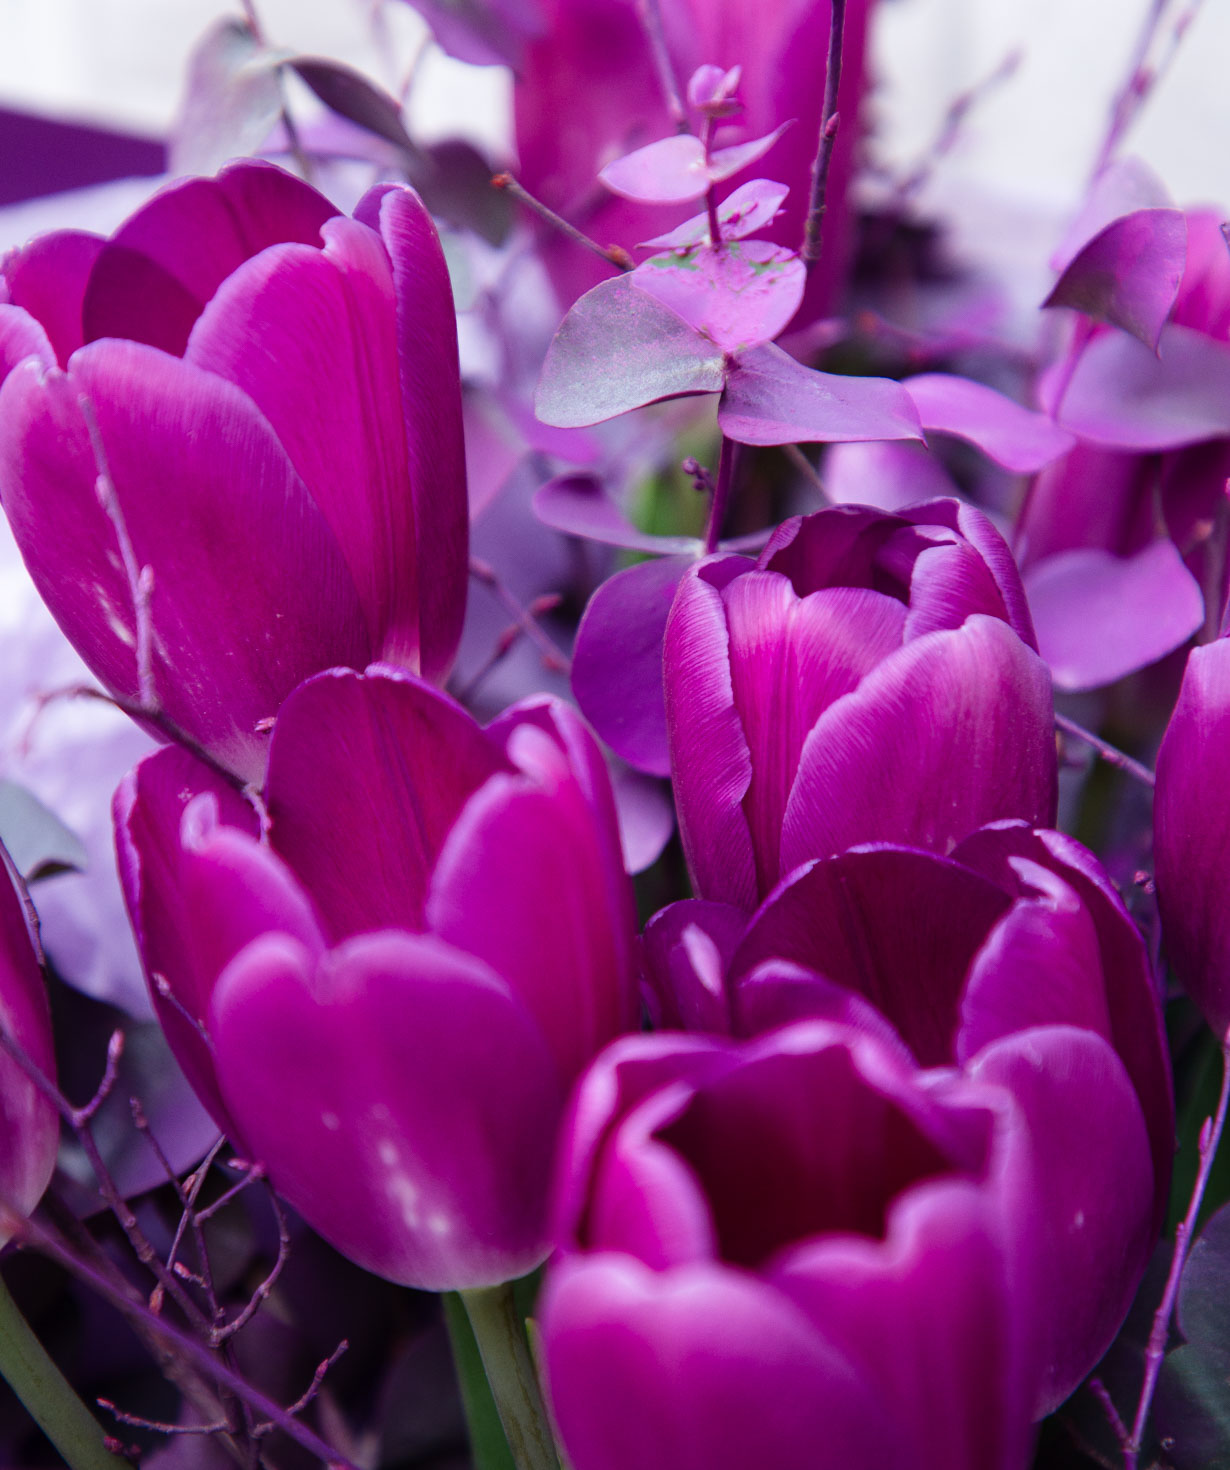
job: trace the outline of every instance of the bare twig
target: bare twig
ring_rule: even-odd
[[[800,256],[810,270],[820,256],[822,224],[825,211],[828,179],[839,122],[837,102],[840,81],[846,5],[845,0],[832,0],[828,54],[818,146],[812,172],[810,199]]]
[[[659,0],[638,0],[637,11],[647,39],[667,110],[676,129],[680,133],[688,131],[688,122],[674,65],[667,46]]]
[[[544,667],[552,672],[567,673],[570,666],[569,659],[540,624],[532,611],[524,606],[507,587],[493,567],[479,558],[471,557],[469,567],[470,575],[493,592],[512,616],[520,629],[539,649]]]
[[[349,1340],[343,1339],[329,1356],[318,1365],[307,1389],[294,1403],[288,1406],[286,1412],[292,1414],[298,1414],[308,1407],[318,1394],[328,1372],[349,1348]],[[281,1426],[271,1423],[256,1426],[254,1431],[259,1437]]]
[[[1056,712],[1054,717],[1056,728],[1091,747],[1103,761],[1121,770],[1152,789],[1156,783],[1155,775],[1149,768],[1069,718]]]
[[[1150,1410],[1165,1353],[1172,1315],[1207,1184],[1225,1123],[1230,1096],[1230,1042],[1222,1040],[1223,1075],[1215,1116],[1205,1119],[1199,1138],[1199,1164],[1186,1216],[1176,1227],[1174,1251],[1163,1295],[1154,1317],[1145,1355],[1145,1373],[1130,1436],[1123,1445],[1124,1470],[1137,1470]]]
[[[610,265],[622,272],[630,271],[635,264],[627,251],[617,246],[604,247],[562,217],[533,195],[508,171],[493,175],[492,185],[508,193],[521,204],[535,213],[554,229],[568,239],[597,255]]]

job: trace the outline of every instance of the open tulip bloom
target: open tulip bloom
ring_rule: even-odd
[[[392,1465],[403,1442],[404,1372],[433,1396],[441,1292],[477,1470],[1040,1470],[1061,1441],[1072,1464],[1198,1470],[1230,1460],[1230,1185],[1213,1166],[1230,1107],[1230,508],[1230,229],[1214,211],[1180,209],[1117,145],[1156,69],[1146,58],[1123,92],[1099,167],[1057,250],[1035,341],[1012,280],[937,274],[910,210],[921,168],[874,194],[856,184],[872,0],[409,0],[459,61],[507,65],[520,175],[498,174],[470,144],[411,138],[401,103],[343,64],[273,49],[249,5],[197,49],[184,117],[287,138],[296,172],[253,157],[165,183],[110,235],[57,229],[0,259],[0,500],[23,566],[65,635],[110,701],[162,743],[123,779],[112,803],[118,873],[154,1016],[91,1075],[87,1032],[113,1017],[71,959],[117,937],[86,914],[67,944],[41,884],[81,861],[48,777],[52,689],[0,670],[0,1263],[16,1289],[26,1248],[43,1252],[127,1318],[185,1400],[163,1423],[112,1405],[83,1359],[81,1399],[45,1364],[0,1280],[0,1368],[72,1470],[116,1470],[92,1405],[137,1436],[214,1435],[237,1465],[279,1464]],[[438,1429],[397,1466],[454,1463],[462,1432],[442,1394]],[[320,1342],[343,1295],[360,1366],[336,1376]],[[166,1177],[128,1185],[123,1134],[130,1097],[140,1145]],[[47,1449],[14,1435],[0,1394],[0,1464],[47,1464]],[[103,799],[85,764],[62,772],[67,802]],[[298,126],[292,70],[330,115]],[[119,1228],[104,1236],[88,1170]],[[293,1393],[287,1364],[320,1364]]]

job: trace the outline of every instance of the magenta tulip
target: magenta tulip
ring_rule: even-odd
[[[269,164],[244,161],[209,179],[180,180],[158,193],[108,240],[73,232],[43,236],[4,260],[0,283],[0,496],[31,575],[61,626],[108,690],[157,712],[158,730],[177,732],[247,780],[262,775],[270,720],[294,685],[322,668],[387,659],[434,679],[448,672],[459,635],[465,596],[467,521],[456,330],[447,272],[432,222],[412,190],[384,184],[367,193],[351,220],[305,184]]]
[[[905,842],[944,852],[986,821],[1012,817],[1047,826],[1054,818],[1056,770],[1050,680],[1032,645],[1032,630],[1018,574],[1006,546],[983,515],[953,501],[937,501],[894,515],[846,506],[784,523],[757,562],[731,555],[705,559],[684,574],[664,635],[664,671],[671,763],[683,840],[696,894],[751,910],[797,864],[870,840]]]
[[[273,733],[267,786],[268,844],[246,804],[183,751],[162,751],[139,765],[116,796],[117,841],[131,916],[167,1035],[190,1078],[220,1124],[316,1229],[352,1259],[392,1280],[435,1289],[491,1285],[531,1270],[547,1252],[545,1196],[555,1134],[568,1086],[598,1049],[636,1022],[631,978],[632,914],[608,778],[592,736],[568,707],[547,698],[526,702],[483,730],[459,706],[412,676],[375,668],[366,675],[334,670],[304,683],[286,703]]]
[[[1018,1154],[1021,1203],[1010,1232],[1013,1258],[1035,1286],[1030,1301],[1039,1412],[1049,1411],[1071,1392],[1100,1358],[1123,1321],[1165,1217],[1173,1152],[1174,1108],[1160,1007],[1141,936],[1093,855],[1062,834],[1000,822],[971,835],[947,858],[913,848],[871,844],[801,867],[784,880],[748,923],[732,906],[694,901],[672,905],[650,921],[644,946],[653,1007],[666,1023],[746,1036],[805,1017],[854,1026],[913,1063],[997,1080],[1016,1096],[1032,1143]],[[1049,1131],[1066,1115],[1083,1118],[1079,1138]]]
[[[59,1119],[55,1108],[13,1057],[0,1052],[0,1246],[8,1242],[21,1222],[36,1206],[54,1172],[59,1135]],[[15,873],[8,852],[0,845],[0,1029],[48,1079],[55,1076],[50,1013],[34,936],[22,901],[14,882]]]
[[[1004,1244],[1004,1218],[1020,1116],[1002,1088],[960,1080],[926,1079],[872,1039],[840,1026],[810,1021],[745,1044],[662,1035],[620,1041],[596,1062],[575,1095],[557,1177],[558,1259],[549,1269],[539,1316],[550,1401],[570,1465],[581,1470],[740,1470],[756,1464],[789,1470],[1005,1470],[1029,1463],[1028,1383],[1019,1330],[1019,1291]]]

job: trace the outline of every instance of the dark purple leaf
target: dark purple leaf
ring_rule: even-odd
[[[1047,307],[1067,307],[1129,332],[1152,350],[1156,350],[1161,331],[1173,307],[1186,261],[1187,230],[1184,215],[1174,208],[1143,209],[1113,221],[1084,246],[1065,269],[1043,305]]]
[[[541,32],[542,20],[538,0],[406,0],[428,24],[437,43],[448,55],[473,65],[506,65],[515,68],[520,64],[526,40]]]
[[[169,144],[169,171],[173,174],[213,174],[230,158],[255,152],[266,140],[280,115],[282,100],[277,69],[283,55],[262,48],[243,21],[225,19],[208,30],[190,54],[184,96]]]
[[[777,216],[788,193],[787,186],[765,179],[755,179],[741,186],[730,194],[718,207],[717,213],[724,241],[740,239],[768,226]],[[709,220],[707,212],[695,216],[672,231],[641,243],[644,247],[674,250],[686,250],[709,241]]]
[[[825,374],[804,367],[772,343],[741,355],[733,361],[719,409],[719,424],[724,434],[737,442],[756,445],[922,438],[917,412],[901,384],[886,379]]]
[[[548,349],[535,400],[535,411],[542,422],[555,427],[572,428],[595,424],[651,402],[684,394],[721,391],[725,374],[725,355],[675,313],[638,287],[628,275],[604,281],[583,296],[569,312]]]
[[[1033,473],[1074,447],[1074,437],[1043,414],[1031,411],[986,385],[948,374],[923,374],[905,380],[903,387],[914,403],[925,431],[951,434],[975,446],[1002,467],[1018,473]]]
[[[1159,539],[1131,557],[1118,557],[1101,548],[1083,548],[1059,553],[1032,566],[1023,577],[1041,653],[1050,666],[1056,686],[1067,691],[1099,688],[1150,664],[1184,643],[1203,623],[1205,611],[1201,590],[1170,539]]]
[[[681,536],[660,536],[641,531],[631,523],[605,491],[601,483],[594,475],[570,474],[551,479],[536,492],[533,502],[534,512],[545,524],[564,533],[615,546],[660,555],[698,553],[700,544],[696,538]]]
[[[664,776],[670,773],[662,667],[662,645],[666,623],[679,580],[690,563],[690,558],[674,557],[640,563],[620,572],[603,584],[591,599],[578,630],[572,661],[572,688],[578,704],[603,740],[629,764],[650,774]]]
[[[657,255],[642,263],[633,274],[637,285],[683,317],[693,327],[728,353],[752,348],[773,340],[796,314],[806,283],[805,266],[795,253],[765,241],[712,245],[705,244],[689,251]]]
[[[419,150],[409,167],[411,180],[432,215],[457,227],[471,230],[493,245],[499,246],[506,238],[514,220],[513,201],[506,191],[492,187],[492,165],[472,144],[460,139],[448,139]]]
[[[1171,324],[1162,329],[1158,356],[1126,334],[1108,332],[1094,338],[1081,355],[1056,414],[1061,423],[1083,438],[1102,446],[1142,451],[1172,449],[1230,435],[1230,346],[1189,328]]]
[[[392,143],[412,156],[417,152],[403,124],[401,107],[391,95],[349,66],[326,58],[306,56],[298,56],[286,60],[285,65],[295,72],[327,108],[361,128]]]
[[[657,860],[674,830],[675,820],[673,805],[661,781],[645,773],[621,765],[611,771],[612,789],[615,799],[625,866],[629,874],[642,872]]]

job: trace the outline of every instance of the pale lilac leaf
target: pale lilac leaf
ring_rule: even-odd
[[[1230,345],[1190,328],[1172,324],[1162,328],[1157,355],[1127,335],[1111,332],[1096,337],[1086,346],[1073,372],[1057,415],[1061,423],[1094,444],[1140,451],[1172,449],[1230,435]]]
[[[1062,242],[1050,260],[1050,266],[1059,275],[1075,260],[1082,249],[1114,221],[1140,210],[1168,208],[1173,202],[1164,184],[1154,171],[1139,158],[1128,156],[1113,162],[1098,174]]]
[[[710,181],[716,183],[734,175],[766,154],[792,124],[791,120],[780,125],[770,133],[745,143],[717,150],[710,155],[707,173]]]
[[[776,345],[769,344],[740,355],[732,365],[719,410],[719,424],[724,434],[737,442],[756,445],[923,438],[916,409],[901,384],[885,379],[824,374],[802,366]]]
[[[1045,415],[1029,410],[985,384],[946,374],[925,374],[909,378],[902,385],[913,401],[925,431],[948,433],[975,446],[1000,466],[1017,473],[1033,473],[1074,447],[1074,438]]]
[[[683,203],[701,197],[710,185],[704,146],[699,138],[691,134],[678,134],[657,141],[611,162],[599,172],[598,179],[611,191],[629,199],[647,203]]]
[[[1178,209],[1142,209],[1112,222],[1081,249],[1062,274],[1044,303],[1044,307],[1068,307],[1128,332],[1154,351],[1174,304],[1186,261],[1187,228],[1185,218]]]
[[[213,26],[198,43],[190,55],[184,99],[169,142],[169,171],[174,175],[213,174],[230,158],[255,152],[267,139],[281,112],[282,98],[277,69],[283,55],[260,46],[245,21],[226,19]]]
[[[1184,643],[1203,624],[1205,612],[1203,593],[1171,540],[1163,537],[1130,557],[1119,557],[1101,548],[1083,548],[1060,553],[1032,566],[1024,578],[1041,654],[1050,666],[1057,688],[1084,691],[1106,685],[1150,664]]]
[[[925,499],[955,497],[959,492],[956,484],[938,459],[923,444],[897,441],[865,441],[832,445],[826,452],[821,469],[825,489],[831,503],[870,506],[889,511],[896,511]]]
[[[696,538],[684,536],[661,536],[643,532],[633,525],[605,491],[596,476],[585,474],[568,474],[551,479],[536,492],[532,508],[540,521],[558,531],[609,545],[661,555],[684,554],[699,551],[700,543]]]
[[[702,246],[688,252],[657,255],[642,263],[632,275],[638,287],[678,313],[683,319],[726,352],[743,351],[773,340],[797,313],[807,279],[804,264],[794,252],[764,241]]]
[[[535,411],[544,424],[569,429],[595,424],[651,402],[683,394],[721,391],[725,378],[725,357],[719,348],[698,333],[676,313],[639,288],[625,275],[600,283],[580,299],[566,317],[549,347],[535,398]]]
[[[787,186],[765,179],[755,179],[737,188],[717,208],[723,241],[740,239],[768,226],[779,214],[788,192]],[[641,243],[644,247],[674,250],[687,250],[709,239],[709,218],[707,212],[697,215],[671,231]]]
[[[86,849],[80,838],[29,789],[11,780],[0,778],[0,842],[8,851],[18,871],[27,882],[64,871],[84,871],[88,861]]]

